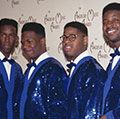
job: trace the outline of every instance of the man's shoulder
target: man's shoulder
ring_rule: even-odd
[[[60,66],[61,68],[62,65],[57,59],[53,57],[50,57],[48,58],[43,61],[46,66],[52,66],[52,67],[56,66]]]
[[[13,63],[15,67],[22,70],[22,67],[21,66],[16,60],[12,59],[14,63]]]
[[[84,70],[87,70],[88,69],[92,71],[92,69],[97,70],[101,70],[105,71],[103,67],[101,65],[95,58],[91,56],[88,56],[84,58],[78,63],[79,67],[83,67]]]

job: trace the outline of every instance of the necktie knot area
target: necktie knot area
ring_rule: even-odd
[[[73,65],[75,68],[76,64],[72,62],[71,62],[70,63],[66,65],[69,69],[72,69]]]
[[[120,56],[120,50],[119,52],[118,48],[113,52],[115,53],[111,53],[110,55],[113,59],[115,56]]]
[[[33,61],[32,63],[28,63],[27,66],[29,69],[33,66],[36,67],[36,63]]]
[[[65,66],[69,67],[68,68],[67,70],[68,74],[69,76],[72,68],[73,67],[77,66],[76,65],[75,63],[71,62]]]
[[[14,61],[13,59],[9,59],[5,58],[1,61],[4,62],[8,62],[12,65]]]

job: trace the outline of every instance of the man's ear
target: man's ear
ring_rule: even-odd
[[[15,48],[17,48],[19,44],[19,38],[20,37],[16,36],[15,43],[12,51],[11,54],[13,54],[15,50]]]
[[[88,36],[84,36],[84,46],[88,46]]]
[[[46,50],[46,37],[45,39],[44,37],[40,39],[40,40],[41,47],[44,53]]]
[[[46,43],[46,41],[44,37],[40,39],[40,43],[44,46]]]

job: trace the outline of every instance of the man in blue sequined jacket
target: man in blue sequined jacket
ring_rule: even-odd
[[[19,119],[19,113],[20,101],[23,83],[23,75],[22,70],[20,66],[16,61],[12,59],[12,55],[15,49],[18,45],[18,38],[17,34],[18,30],[18,24],[15,20],[7,18],[4,18],[0,20],[0,119]]]
[[[87,51],[88,43],[88,32],[87,27],[83,24],[79,22],[75,21],[67,23],[64,27],[64,30],[63,35],[59,38],[61,39],[63,52],[68,62],[69,60],[70,64],[66,65],[70,68],[71,64],[74,64],[72,68],[71,66],[69,77],[69,81],[67,89],[68,101],[68,119],[99,119],[99,118],[101,115],[101,111],[102,93],[103,85],[106,78],[106,73],[102,67],[100,65],[93,57],[89,55]]]
[[[102,111],[104,116],[103,115],[101,119],[120,119],[120,3],[117,3],[113,2],[115,3],[110,3],[104,7],[102,16],[103,24],[103,36],[107,45],[109,45],[115,52],[110,54],[112,57],[109,64],[107,68],[108,77],[105,83],[103,97]]]
[[[23,54],[27,60],[31,62],[28,66],[28,67],[25,73],[25,83],[22,95],[20,109],[20,119],[65,119],[66,117],[67,111],[66,113],[67,108],[66,103],[66,93],[65,93],[67,82],[66,84],[67,78],[67,76],[65,71],[61,64],[54,58],[50,56],[49,55],[46,50],[45,31],[44,27],[39,23],[29,22],[24,25],[22,29],[22,34],[21,38],[22,48]]]

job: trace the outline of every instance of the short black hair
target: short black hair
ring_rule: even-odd
[[[72,27],[77,29],[81,32],[87,36],[88,36],[88,30],[86,26],[84,26],[86,25],[80,22],[74,21],[67,23],[64,27],[65,30],[67,27]]]
[[[43,37],[45,37],[45,28],[43,27],[44,26],[39,23],[33,22],[27,22],[29,23],[25,23],[22,28],[22,32],[21,30],[22,34],[24,31],[33,31],[37,34]]]
[[[114,2],[112,3],[110,3],[103,8],[103,12],[102,15],[104,16],[105,13],[110,10],[115,10],[120,11],[120,3]]]
[[[0,20],[0,26],[9,25],[10,25],[16,28],[16,34],[18,31],[18,22],[16,20],[7,18],[4,18]]]

